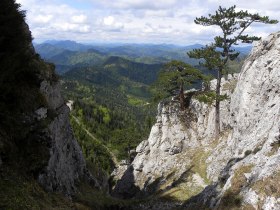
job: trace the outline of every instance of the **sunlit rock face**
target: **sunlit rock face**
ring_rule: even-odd
[[[136,149],[137,155],[127,171],[123,174],[117,173],[121,168],[116,170],[115,174],[119,180],[113,194],[118,197],[127,198],[148,196],[158,191],[162,191],[183,180],[187,180],[188,185],[193,188],[193,192],[189,193],[192,195],[202,190],[208,181],[205,169],[205,160],[209,153],[217,143],[214,137],[215,133],[214,118],[215,120],[215,110],[213,106],[201,103],[193,97],[185,111],[180,111],[179,101],[163,102],[158,105],[158,109],[157,122],[152,128],[148,139],[141,142]],[[230,96],[236,84],[238,74],[228,76],[227,80],[222,79],[222,93]],[[221,120],[221,130],[227,133],[229,120],[228,120],[230,100],[221,102],[221,113],[225,116]],[[187,91],[185,96],[193,95],[191,91]],[[216,81],[214,79],[211,84],[214,89]],[[126,182],[129,175],[130,181]]]
[[[236,188],[236,180],[245,178],[243,185],[239,190],[238,195],[242,196],[242,205],[250,205],[257,209],[261,206],[262,209],[276,209],[280,208],[280,201],[279,199],[280,191],[279,187],[274,188],[274,184],[279,183],[280,173],[280,153],[279,149],[280,143],[280,80],[280,31],[257,43],[254,47],[250,55],[246,60],[244,64],[235,90],[231,98],[230,113],[230,126],[232,129],[231,137],[219,144],[207,161],[208,165],[208,174],[215,181],[219,172],[225,168],[224,165],[229,163],[229,159],[238,157],[243,159],[234,164],[229,171],[229,176],[222,190],[222,195],[231,189]],[[243,174],[239,177],[239,172],[243,170]],[[268,190],[261,189],[265,186]]]
[[[186,195],[183,200],[188,202],[185,203],[175,196],[181,206],[193,208],[211,207],[225,210],[228,197],[236,199],[235,204],[237,208],[241,206],[256,209],[280,209],[280,190],[279,186],[280,178],[280,98],[280,31],[257,43],[246,60],[239,75],[230,76],[222,81],[222,93],[227,93],[229,100],[221,102],[221,135],[219,139],[214,139],[214,107],[199,102],[193,97],[185,111],[180,111],[177,102],[160,103],[158,110],[157,122],[152,128],[149,138],[141,143],[136,149],[137,155],[129,168],[125,173],[129,173],[131,180],[128,185],[125,181],[125,176],[120,176],[114,192],[117,197],[142,197],[156,193],[164,198],[164,192],[170,192],[169,196],[172,196],[172,187]],[[215,79],[210,85],[215,89]]]
[[[208,177],[215,183],[207,188],[201,193],[189,201],[187,206],[194,206],[203,203],[208,207],[221,209],[226,208],[226,203],[230,203],[229,198],[238,201],[234,207],[239,208],[243,207],[255,209],[280,209],[280,201],[279,197],[280,193],[279,183],[280,179],[280,153],[279,149],[280,145],[280,73],[280,33],[278,32],[257,43],[249,56],[246,60],[240,73],[236,87],[231,97],[228,122],[229,131],[227,136],[222,137],[217,145],[206,160]]]

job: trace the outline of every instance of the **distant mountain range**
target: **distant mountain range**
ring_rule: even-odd
[[[203,45],[198,44],[186,46],[181,46],[162,44],[158,45],[148,44],[91,44],[83,44],[68,40],[60,41],[51,40],[40,44],[34,44],[36,51],[46,60],[57,65],[57,73],[62,74],[74,67],[85,66],[98,66],[103,64],[109,57],[114,56],[120,57],[134,62],[146,64],[162,64],[174,59],[183,61],[195,65],[199,61],[189,58],[186,53],[190,50],[203,47]],[[238,47],[235,49],[245,56],[251,51],[251,45],[246,47]]]

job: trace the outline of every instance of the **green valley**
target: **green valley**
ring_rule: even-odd
[[[133,149],[143,140],[147,138],[156,113],[155,104],[149,104],[151,95],[149,85],[155,80],[162,65],[156,64],[141,64],[117,57],[109,57],[103,65],[88,67],[78,67],[74,68],[63,75],[63,92],[66,99],[74,102],[72,111],[71,112],[73,129],[86,157],[90,159],[94,164],[101,164],[103,169],[108,172],[112,171],[113,163],[109,161],[108,154],[102,145],[106,146],[116,156],[118,160],[129,159],[128,154]],[[85,128],[96,137],[96,142],[80,128]],[[80,123],[78,125],[76,120],[72,119],[78,119]],[[102,153],[96,156],[96,151]],[[94,152],[91,152],[91,147]]]

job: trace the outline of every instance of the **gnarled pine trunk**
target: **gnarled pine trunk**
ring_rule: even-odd
[[[218,70],[217,81],[216,91],[216,95],[215,112],[215,134],[216,138],[218,138],[220,133],[220,90],[221,82],[222,70]]]

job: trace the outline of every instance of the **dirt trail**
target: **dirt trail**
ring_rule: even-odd
[[[107,151],[111,156],[113,163],[114,161],[115,166],[117,166],[119,164],[117,159],[115,155],[111,152],[109,148],[102,143],[90,132],[89,132],[79,120],[78,118],[72,115],[70,116],[75,120],[78,125],[81,125],[82,129],[86,132],[88,136],[92,138],[94,140],[99,142]]]

